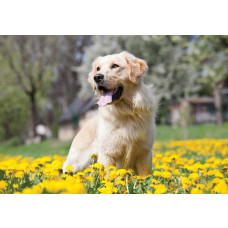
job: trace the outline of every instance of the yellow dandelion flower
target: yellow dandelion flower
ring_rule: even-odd
[[[161,173],[162,177],[167,178],[167,179],[171,177],[172,175],[170,172],[166,171],[165,171]]]
[[[182,185],[182,189],[185,190],[189,190],[190,186],[190,185],[185,183],[183,184]]]
[[[163,155],[162,154],[158,154],[154,157],[158,158],[158,159],[163,157]]]
[[[160,184],[155,186],[155,190],[154,194],[162,194],[167,192],[167,190],[165,186],[166,185]]]
[[[224,194],[228,194],[228,187],[225,182],[226,181],[221,181],[213,188],[213,192],[216,193]]]
[[[114,166],[110,166],[109,165],[108,170],[112,170],[116,171],[118,169]]]
[[[189,184],[190,186],[191,182],[187,177],[181,177],[181,183],[184,184]]]
[[[216,173],[215,172],[215,177],[218,177],[223,178],[224,176],[218,169]]]
[[[99,169],[103,169],[103,165],[99,163],[95,163],[93,166],[93,168]]]
[[[106,188],[98,188],[97,190],[102,194],[112,194],[113,193],[112,189]]]
[[[195,159],[190,159],[188,162],[189,165],[193,165],[195,161],[193,160]]]
[[[158,181],[155,179],[151,179],[151,182],[154,184],[158,184]]]
[[[32,188],[26,188],[21,192],[24,194],[41,194],[43,191],[40,185],[36,185]]]
[[[123,176],[128,172],[124,169],[120,169],[118,171],[117,169],[117,173],[121,176]]]
[[[197,173],[191,173],[189,176],[189,178],[193,180],[194,181],[198,181],[200,178],[199,174]]]
[[[75,175],[80,176],[85,176],[85,173],[83,172],[77,172],[77,174]]]
[[[196,187],[201,190],[205,188],[205,185],[203,184],[197,184]]]
[[[112,171],[109,173],[110,179],[116,179],[118,177],[118,173],[116,171]]]
[[[17,189],[19,186],[18,184],[13,184],[13,188]]]
[[[94,177],[90,176],[86,177],[87,180],[91,182],[95,181],[94,180]]]
[[[106,175],[106,171],[105,170],[101,170],[99,173],[100,175],[100,177],[104,177]]]
[[[144,177],[135,175],[134,178],[135,179],[139,180],[143,180],[143,178]]]
[[[54,169],[62,169],[62,162],[58,160],[54,160],[54,162],[53,160],[51,164]]]
[[[3,180],[1,181],[0,182],[0,190],[6,190],[8,185],[9,184],[5,181]]]
[[[93,169],[92,168],[88,168],[84,170],[84,173],[88,173],[93,172]]]
[[[161,177],[162,175],[163,174],[159,171],[154,171],[153,174],[153,176],[157,177]]]
[[[66,168],[66,171],[73,171],[74,169],[74,167],[70,165],[69,164]]]
[[[223,178],[224,177],[222,173],[218,170],[209,170],[207,173],[208,176],[213,176],[214,174],[215,177],[219,177]]]
[[[113,186],[113,183],[110,183],[108,182],[106,183],[104,188],[98,188],[98,191],[102,194],[111,194],[117,192],[117,188]]]
[[[126,184],[125,181],[119,180],[118,180],[114,183],[119,184],[123,186],[127,185]]]
[[[126,169],[126,174],[130,175],[131,176],[132,176],[134,171],[132,169],[128,169],[127,171]],[[147,177],[151,176],[152,175],[148,175]]]
[[[18,178],[22,178],[24,176],[24,172],[22,171],[18,171],[15,173],[15,177]]]
[[[67,189],[66,193],[71,194],[84,194],[86,193],[86,189],[84,185],[85,184],[80,183],[76,183],[72,185],[67,185],[66,188]]]
[[[14,172],[11,170],[6,170],[6,175],[8,176],[12,174]],[[0,168],[1,169],[3,170],[3,168]]]
[[[98,156],[97,154],[92,154],[90,157],[93,159],[97,160]]]
[[[67,174],[63,174],[60,176],[64,179],[67,178],[68,175]]]
[[[174,169],[172,173],[176,176],[180,176],[180,173],[178,169],[175,169],[175,171]]]
[[[101,181],[102,184],[108,184],[109,183],[108,179],[106,180]]]
[[[155,184],[151,184],[150,187],[155,188]]]
[[[202,194],[203,193],[201,189],[197,188],[193,188],[191,191],[191,194]]]

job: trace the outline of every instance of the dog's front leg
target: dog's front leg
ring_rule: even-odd
[[[116,166],[116,160],[111,156],[110,155],[103,152],[104,153],[100,152],[102,153],[99,153],[98,158],[98,163],[102,163],[100,164],[104,165],[104,167],[108,173],[108,167],[112,165],[112,166]]]
[[[152,173],[152,151],[150,150],[144,150],[146,151],[141,151],[140,156],[139,154],[136,160],[135,169],[136,167],[136,173],[140,176],[144,176],[144,177]]]

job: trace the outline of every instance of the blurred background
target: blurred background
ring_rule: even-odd
[[[84,122],[96,114],[97,107],[92,90],[87,81],[88,74],[91,70],[91,64],[97,56],[118,53],[125,50],[147,61],[149,68],[144,78],[145,84],[152,84],[159,102],[159,110],[157,116],[157,141],[166,140],[181,140],[203,138],[228,138],[228,78],[228,36],[89,36],[80,35],[76,36],[0,36],[0,154],[22,155],[35,157],[54,154],[66,155],[72,139]]]

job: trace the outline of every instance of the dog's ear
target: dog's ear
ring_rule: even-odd
[[[97,57],[99,58],[96,58],[92,64],[92,70],[89,74],[88,79],[88,81],[91,85],[94,91],[95,89],[96,91],[96,85],[94,81],[94,75],[96,74],[96,70],[97,60],[101,57]]]
[[[127,52],[122,52],[126,60],[128,65],[129,65],[130,72],[129,77],[130,81],[131,81],[136,84],[140,81],[141,76],[146,72],[148,68],[147,64],[144,60],[137,58],[133,55]]]

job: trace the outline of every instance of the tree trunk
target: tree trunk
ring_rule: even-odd
[[[32,138],[36,136],[36,132],[37,118],[36,100],[35,96],[36,94],[35,92],[31,92],[29,95],[30,101],[30,121],[31,119],[30,128],[30,137]]]
[[[216,85],[213,92],[214,96],[214,102],[216,114],[216,119],[217,125],[221,126],[223,122],[222,109],[222,99],[220,91],[220,89],[219,85]]]
[[[8,122],[6,122],[3,124],[4,130],[4,139],[6,140],[10,139],[12,135],[11,134],[10,127]]]

